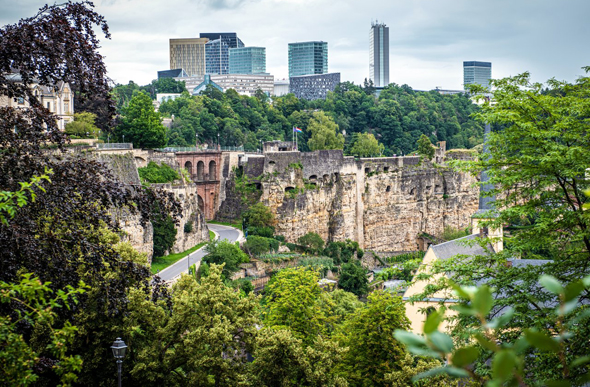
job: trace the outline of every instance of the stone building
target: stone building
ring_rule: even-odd
[[[67,123],[73,121],[74,109],[74,96],[69,84],[60,81],[55,87],[45,86],[36,83],[32,85],[33,94],[37,97],[40,103],[52,113],[58,117],[57,123],[59,130],[64,130]],[[24,98],[9,98],[6,96],[0,96],[0,106],[5,106],[19,108],[29,108],[29,101]],[[21,81],[20,74],[15,73],[8,76],[8,80],[17,83]]]

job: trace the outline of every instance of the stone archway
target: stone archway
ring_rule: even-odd
[[[186,161],[186,164],[185,162],[184,168],[188,171],[189,175],[191,175],[192,177],[193,172],[192,167],[192,163],[190,161]]]
[[[211,160],[209,164],[209,180],[216,180],[216,162],[213,160]]]
[[[204,168],[205,166],[203,161],[199,161],[197,164],[197,180],[199,181],[203,181],[204,179]]]

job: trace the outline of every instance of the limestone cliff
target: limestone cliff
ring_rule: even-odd
[[[466,228],[470,223],[470,217],[477,209],[479,191],[472,176],[454,172],[444,165],[444,155],[437,154],[437,161],[443,162],[443,167],[426,161],[420,163],[419,157],[407,157],[360,159],[344,156],[340,150],[305,153],[295,152],[265,152],[263,167],[250,172],[245,164],[244,173],[259,179],[262,192],[261,201],[268,206],[277,216],[276,232],[285,236],[288,241],[295,241],[301,236],[309,232],[316,232],[326,240],[355,240],[365,249],[380,251],[409,251],[418,249],[418,239],[421,233],[440,234],[445,227]]]

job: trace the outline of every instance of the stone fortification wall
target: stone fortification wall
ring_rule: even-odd
[[[316,232],[326,240],[355,240],[365,249],[381,251],[410,251],[418,249],[418,239],[421,233],[440,234],[445,227],[464,228],[469,226],[471,216],[477,209],[479,191],[472,177],[454,172],[445,166],[439,166],[426,161],[420,162],[420,157],[401,157],[356,159],[344,156],[339,149],[306,153],[294,152],[269,152],[265,154],[263,170],[260,174],[259,160],[252,168],[252,175],[260,177],[262,195],[260,200],[277,215],[276,232],[285,236],[288,241],[294,241],[309,232]],[[444,161],[443,153],[437,161]],[[250,167],[243,166],[247,172]]]
[[[162,184],[152,184],[152,187],[159,188],[173,193],[176,199],[180,202],[182,209],[182,216],[179,220],[175,244],[172,248],[171,253],[177,253],[185,251],[202,242],[209,240],[209,231],[202,212],[199,210],[198,199],[197,186],[193,184],[182,185]],[[185,226],[188,221],[192,221],[193,227],[191,232],[185,232]]]

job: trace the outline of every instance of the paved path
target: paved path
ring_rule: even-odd
[[[205,245],[203,247],[192,253],[187,257],[181,259],[172,265],[166,268],[159,273],[159,276],[165,281],[170,281],[175,279],[180,276],[181,273],[187,273],[189,265],[196,264],[198,270],[202,257],[206,256]],[[208,224],[209,230],[213,231],[220,240],[226,240],[233,242],[243,239],[243,233],[238,229],[232,227],[214,224]]]

